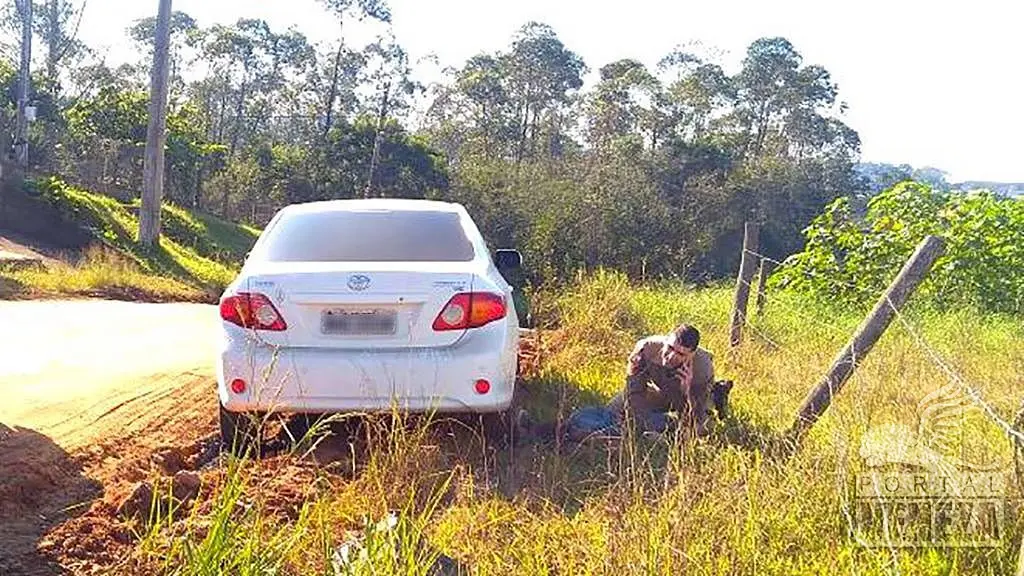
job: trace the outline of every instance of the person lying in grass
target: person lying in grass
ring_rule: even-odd
[[[690,324],[682,324],[668,334],[649,336],[637,342],[628,358],[625,388],[608,402],[607,408],[618,416],[634,422],[643,430],[657,429],[658,415],[676,411],[680,423],[702,437],[708,433],[710,407],[712,391],[715,387],[713,358],[710,352],[699,347],[700,332]],[[723,417],[724,399],[718,414]]]

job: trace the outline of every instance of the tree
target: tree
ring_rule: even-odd
[[[61,69],[74,70],[72,64],[77,64],[89,53],[88,49],[77,37],[87,0],[43,0],[32,2],[25,0],[17,0],[6,4],[0,10],[0,26],[7,31],[21,38],[23,17],[27,9],[31,8],[30,25],[31,34],[39,39],[38,43],[45,65],[41,80],[51,98],[55,100],[59,97],[61,90]]]
[[[916,181],[925,184],[934,189],[941,190],[948,190],[950,186],[946,179],[947,173],[939,169],[931,167],[923,167],[913,171],[912,178]]]
[[[169,75],[172,92],[181,92],[184,87],[184,81],[180,75],[180,71],[184,64],[183,60],[187,48],[195,48],[200,39],[199,29],[195,20],[189,14],[179,11],[173,11],[169,21],[170,60]],[[147,17],[135,21],[128,31],[130,37],[143,51],[144,56],[152,58],[155,45],[156,23],[156,17]]]
[[[517,132],[511,101],[508,92],[500,55],[479,54],[469,59],[461,69],[446,71],[451,79],[449,84],[441,83],[433,87],[434,96],[425,113],[427,126],[425,132],[429,134],[433,145],[444,152],[450,164],[455,165],[474,157],[488,162],[503,158],[511,158]]]
[[[825,114],[835,103],[837,90],[826,70],[819,66],[801,66],[802,58],[789,42],[782,38],[763,38],[753,42],[748,49],[742,70],[734,80],[737,91],[737,107],[734,116],[736,126],[740,131],[744,156],[755,157],[764,154],[792,154],[798,156],[817,153],[827,153],[834,149],[841,153],[855,152],[860,146],[856,134],[840,121]]]
[[[411,71],[406,53],[394,42],[379,41],[368,46],[367,51],[371,56],[367,79],[376,89],[380,99],[376,114],[377,120],[373,147],[364,196],[369,197],[374,195],[375,174],[379,163],[381,136],[389,114],[393,115],[407,108],[408,103],[405,97],[415,92],[418,86],[410,80]]]
[[[543,132],[547,132],[548,141],[545,147],[550,152],[557,149],[568,123],[562,113],[562,108],[570,103],[572,91],[578,90],[582,85],[582,76],[586,69],[582,59],[575,53],[567,49],[550,26],[531,21],[522,27],[512,42],[510,53],[502,57],[502,71],[506,75],[507,89],[513,110],[516,135],[514,158],[517,163],[536,155],[538,142]]]
[[[32,34],[31,34],[33,6],[31,0],[18,0],[16,4],[20,16],[22,32],[18,99],[17,108],[17,134],[15,142],[16,158],[19,166],[26,169],[29,160],[28,123],[27,111],[31,86],[30,70],[31,62]]]
[[[339,27],[339,37],[334,55],[326,93],[323,102],[323,119],[322,137],[326,138],[333,125],[335,114],[335,103],[339,97],[341,82],[345,68],[343,64],[346,52],[343,34],[346,19],[354,16],[359,19],[369,18],[384,22],[390,23],[391,19],[390,11],[384,0],[319,0],[325,7],[336,16]]]
[[[735,104],[736,92],[734,84],[725,74],[719,65],[703,61],[695,55],[677,49],[659,61],[659,68],[663,71],[671,73],[673,77],[667,91],[668,108],[667,116],[673,129],[670,135],[685,141],[703,140],[713,128],[712,123],[717,116],[723,115]]]
[[[284,204],[334,198],[381,196],[449,199],[467,205],[491,245],[519,246],[537,266],[531,267],[534,280],[560,280],[581,268],[614,267],[636,277],[682,277],[699,281],[734,273],[744,220],[762,221],[762,252],[779,259],[802,248],[801,230],[834,198],[863,189],[852,168],[858,152],[858,135],[843,122],[844,106],[826,68],[807,63],[785,38],[764,38],[751,43],[740,71],[727,75],[714,56],[692,46],[673,50],[654,66],[628,57],[602,64],[593,87],[582,89],[587,65],[545,24],[530,22],[518,30],[501,50],[473,55],[427,88],[415,82],[411,60],[387,29],[364,46],[347,39],[350,23],[361,20],[386,29],[391,15],[383,0],[321,0],[339,30],[333,40],[313,46],[299,29],[280,29],[258,18],[202,27],[186,14],[171,11],[168,22],[172,98],[166,108],[165,169],[155,171],[142,154],[152,102],[145,89],[147,64],[110,67],[83,48],[80,66],[58,65],[65,86],[59,99],[49,98],[44,72],[32,96],[41,120],[32,126],[34,162],[75,182],[133,201],[142,182],[158,172],[164,176],[161,198],[260,226]],[[157,19],[145,18],[126,30],[143,54],[154,50]],[[16,100],[13,62],[4,67],[10,101]],[[429,95],[420,125],[412,126],[419,94]],[[907,175],[942,179],[941,173],[909,169]],[[188,64],[193,74],[187,79],[176,72]]]
[[[640,62],[629,59],[611,63],[600,69],[600,80],[589,99],[589,117],[588,138],[597,148],[607,148],[620,139],[635,136],[648,143],[651,150],[656,147],[665,127],[664,105],[666,100],[661,83]]]
[[[85,1],[77,2],[70,0],[46,0],[43,4],[36,9],[37,14],[41,14],[36,23],[37,31],[45,40],[44,44],[46,51],[46,80],[55,99],[60,93],[59,67],[64,63],[78,58],[86,51],[85,45],[76,38],[86,6]]]
[[[882,163],[861,163],[856,166],[856,171],[860,180],[859,187],[872,193],[887,189],[900,182],[912,179],[914,169],[909,165],[904,164],[899,166]]]
[[[559,155],[572,146],[570,131],[574,129],[575,93],[582,85],[582,76],[586,69],[581,57],[566,48],[549,26],[531,21],[517,32],[507,53],[481,54],[470,59],[461,70],[455,71],[453,85],[439,89],[427,113],[430,132],[437,137],[444,133],[449,142],[439,144],[453,161],[470,152],[489,158],[506,158],[518,164],[544,157],[550,158]]]

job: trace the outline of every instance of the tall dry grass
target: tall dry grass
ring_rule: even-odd
[[[562,293],[544,295],[542,322],[559,329],[539,377],[524,384],[526,406],[540,418],[562,418],[576,406],[606,400],[622,383],[623,359],[637,335],[666,331],[683,320],[701,328],[704,346],[713,352],[718,376],[734,379],[733,415],[706,440],[636,437],[617,442],[545,443],[494,449],[461,428],[432,423],[370,419],[358,441],[340,443],[342,454],[322,458],[315,489],[292,517],[274,516],[264,506],[278,496],[256,482],[264,463],[233,463],[213,505],[201,513],[151,529],[140,548],[169,574],[333,574],[332,553],[350,533],[363,533],[374,550],[353,574],[421,574],[429,560],[415,543],[423,541],[479,574],[1008,574],[1014,569],[1022,526],[1016,510],[1009,510],[1002,547],[987,549],[918,548],[864,549],[850,539],[849,476],[865,466],[858,454],[859,441],[871,427],[895,423],[915,424],[917,402],[949,380],[924,347],[899,324],[891,327],[796,454],[783,459],[772,449],[811,385],[820,378],[864,311],[831,309],[773,293],[762,318],[753,317],[741,347],[728,350],[729,288],[690,290],[680,286],[632,287],[621,276],[601,273]],[[1012,416],[1024,394],[1020,378],[1024,365],[1024,324],[1017,318],[982,316],[966,311],[939,313],[917,306],[906,317],[928,344],[1004,416]],[[1007,438],[984,419],[973,415],[961,437],[960,455],[1009,461],[1011,452]],[[394,511],[402,527],[396,531],[367,529]]]
[[[36,296],[60,296],[64,295],[168,301],[198,301],[211,298],[208,293],[174,278],[145,272],[136,263],[109,249],[94,246],[86,249],[73,263],[52,261],[44,268],[27,269],[4,272],[3,276],[11,284],[20,285],[25,293]]]

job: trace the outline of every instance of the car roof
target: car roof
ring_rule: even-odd
[[[440,201],[415,199],[379,198],[353,199],[318,201],[293,204],[285,207],[282,211],[290,214],[320,212],[347,211],[423,211],[461,213],[465,210],[460,204]]]

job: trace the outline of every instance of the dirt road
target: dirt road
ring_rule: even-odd
[[[214,307],[190,304],[145,304],[98,301],[34,301],[0,302],[0,574],[53,574],[52,554],[46,554],[47,547],[74,556],[75,531],[102,532],[103,526],[83,526],[105,515],[91,513],[101,507],[108,511],[132,484],[151,474],[151,456],[162,449],[194,446],[213,433],[216,406],[213,369],[218,317]]]
[[[13,261],[24,261],[49,263],[54,262],[59,250],[45,247],[28,241],[19,235],[0,229],[0,263],[9,264]]]
[[[217,321],[216,311],[212,306],[189,304],[143,304],[94,300],[90,301],[42,301],[0,302],[0,424],[33,429],[48,436],[64,449],[74,449],[104,433],[95,427],[118,423],[125,412],[137,412],[138,405],[151,404],[174,390],[174,385],[190,377],[212,377]]]

